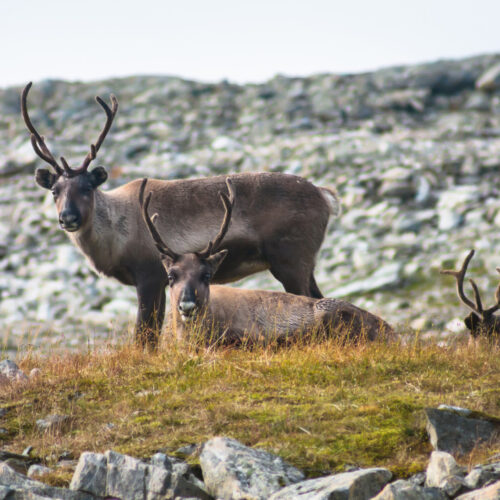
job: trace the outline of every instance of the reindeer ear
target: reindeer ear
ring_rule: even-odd
[[[224,260],[228,253],[228,249],[224,249],[212,255],[206,259],[212,269],[212,275],[215,274],[223,260]]]
[[[57,175],[52,173],[46,169],[36,169],[35,176],[36,183],[43,188],[47,189],[51,189],[57,179]]]
[[[477,336],[479,333],[479,326],[480,328],[481,319],[474,313],[470,313],[464,320],[464,322],[466,326],[470,331],[473,336]]]
[[[93,187],[96,188],[102,184],[107,180],[108,175],[106,171],[103,167],[99,166],[95,168],[90,172],[90,176],[91,182]]]

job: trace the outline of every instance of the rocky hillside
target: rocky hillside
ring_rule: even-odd
[[[116,93],[121,108],[98,158],[111,175],[104,188],[111,188],[143,175],[168,179],[247,171],[281,171],[305,176],[318,184],[338,187],[345,213],[331,225],[320,255],[316,274],[324,295],[349,297],[353,302],[383,315],[388,321],[421,330],[426,335],[446,335],[460,328],[456,319],[466,314],[455,295],[453,278],[440,276],[439,268],[458,266],[470,247],[478,250],[469,273],[476,278],[486,303],[491,303],[498,278],[494,270],[500,263],[495,247],[500,243],[500,200],[498,196],[498,170],[500,163],[500,54],[384,70],[354,75],[317,75],[305,78],[278,77],[261,84],[236,85],[226,82],[209,84],[159,76],[141,76],[83,84],[58,81],[35,82],[30,98],[32,118],[55,152],[80,163],[103,123],[103,114],[92,98]],[[34,184],[33,171],[43,163],[34,155],[19,110],[20,88],[0,89],[0,324],[5,342],[10,348],[28,343],[47,345],[61,342],[75,346],[123,335],[121,327],[136,315],[135,291],[108,279],[95,277],[58,227],[51,195]],[[267,273],[243,280],[241,286],[280,289],[280,285]]]

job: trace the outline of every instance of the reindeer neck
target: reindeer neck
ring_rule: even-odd
[[[127,240],[131,232],[129,226],[131,221],[128,215],[131,208],[125,199],[101,191],[97,189],[94,194],[94,207],[91,218],[84,228],[74,233],[69,233],[69,237],[84,255],[95,270],[108,276],[113,274],[113,268],[119,260],[126,246]]]

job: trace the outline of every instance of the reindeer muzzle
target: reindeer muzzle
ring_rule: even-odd
[[[65,210],[60,213],[59,220],[60,227],[64,230],[68,232],[75,232],[80,228],[81,224],[81,217],[73,212],[67,211]]]
[[[180,313],[182,318],[184,321],[190,319],[194,318],[197,308],[195,302],[189,301],[181,301],[178,306],[179,313]]]

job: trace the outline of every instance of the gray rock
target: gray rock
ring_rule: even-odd
[[[121,498],[127,498],[131,500],[144,500],[144,495],[147,472],[147,465],[139,460],[135,458],[124,455],[109,450],[104,454],[107,461],[106,490],[106,495]]]
[[[498,481],[493,484],[477,490],[467,493],[461,495],[456,498],[456,500],[500,500],[500,481]]]
[[[20,370],[16,363],[8,359],[6,359],[0,362],[0,374],[3,376],[2,379],[9,382],[27,382],[28,378],[21,369]]]
[[[108,450],[105,454],[107,461],[106,495],[131,500],[139,499],[156,500],[167,498],[195,498],[203,500],[207,500],[211,497],[204,491],[178,473],[173,473],[163,467],[149,465],[135,458]]]
[[[0,500],[52,500],[53,497],[39,495],[32,492],[28,492],[24,490],[20,489],[15,489],[7,487],[0,485]]]
[[[379,193],[380,196],[386,198],[398,198],[402,200],[408,200],[414,198],[416,194],[416,188],[413,182],[404,180],[400,181],[386,180],[380,188]]]
[[[491,91],[495,90],[500,87],[500,63],[497,63],[482,74],[478,79],[475,84],[477,89],[485,91]]]
[[[443,209],[438,212],[439,222],[438,226],[441,231],[449,231],[457,228],[462,225],[464,219],[463,215],[457,213],[447,209]]]
[[[456,477],[461,478],[465,475],[465,470],[457,464],[453,456],[448,453],[440,451],[434,451],[431,455],[430,461],[426,471],[426,480],[425,485],[429,487],[437,487],[441,488],[444,481],[451,477]]]
[[[465,109],[481,111],[486,111],[484,112],[490,111],[491,107],[491,103],[487,95],[481,92],[473,92],[468,98],[464,106]]]
[[[302,472],[286,463],[279,457],[264,451],[248,448],[236,440],[224,437],[216,437],[205,443],[199,458],[205,483],[210,494],[222,500],[229,500],[235,498],[249,498],[263,500],[267,500],[271,495],[282,487],[301,481],[305,476]]]
[[[444,492],[437,488],[425,487],[420,486],[410,481],[398,480],[387,485],[373,500],[447,500],[447,496]]]
[[[226,136],[222,136],[215,139],[212,144],[212,148],[216,150],[237,151],[242,149],[242,145],[235,140]]]
[[[446,410],[451,411],[464,417],[468,417],[471,416],[472,412],[470,409],[460,407],[451,405],[443,404],[438,405],[438,410]]]
[[[425,484],[426,477],[426,473],[424,472],[420,472],[415,474],[408,479],[408,481],[415,485],[422,486]]]
[[[440,484],[440,489],[445,492],[448,497],[454,497],[459,494],[469,490],[466,483],[464,478],[452,475],[443,479]]]
[[[200,445],[192,443],[194,444],[189,444],[181,447],[176,450],[175,453],[181,456],[186,457],[190,456],[194,454],[198,451],[199,451],[199,446]]]
[[[286,487],[272,495],[268,500],[368,500],[378,493],[391,478],[392,474],[387,469],[379,468],[374,468],[342,473],[305,481]]]
[[[480,488],[489,483],[495,481],[500,480],[500,463],[496,464],[480,465],[474,467],[465,478],[465,483],[469,489],[474,489]]]
[[[189,465],[185,462],[180,461],[180,460],[173,457],[170,457],[163,453],[159,452],[151,457],[151,465],[164,468],[169,471],[173,470],[174,463],[178,461],[183,463],[185,466],[184,471],[187,473],[189,469]]]
[[[43,419],[39,419],[36,421],[36,425],[39,430],[43,432],[52,433],[58,433],[66,431],[69,427],[72,421],[71,417],[65,415],[61,415],[55,414],[47,416]]]
[[[427,419],[426,429],[430,437],[431,444],[435,450],[446,451],[452,453],[465,453],[469,452],[478,444],[490,440],[498,429],[498,425],[486,420],[464,417],[453,411],[427,408],[425,412]]]
[[[70,484],[70,489],[90,493],[96,496],[106,496],[107,458],[103,454],[95,453],[85,452],[81,454]]]
[[[29,468],[27,472],[27,477],[34,479],[41,478],[53,472],[52,468],[46,467],[38,464],[34,464],[29,467]]]
[[[191,471],[191,468],[189,464],[175,457],[168,456],[163,453],[156,453],[151,459],[151,465],[163,468],[184,479],[195,486],[202,491],[206,491],[206,488],[203,482],[198,479]]]
[[[406,89],[402,90],[397,90],[385,93],[372,99],[369,103],[374,106],[386,110],[397,110],[415,112],[420,113],[424,111],[425,105],[430,93],[428,89]]]
[[[402,277],[402,264],[398,262],[394,262],[380,267],[369,277],[365,279],[355,281],[336,289],[333,294],[334,297],[340,297],[394,287],[401,283]]]
[[[36,498],[35,494],[44,498],[56,498],[60,500],[93,500],[95,497],[86,493],[78,492],[67,489],[52,487],[38,481],[30,479],[23,475],[16,472],[4,463],[0,463],[0,485],[8,487],[20,494],[25,495],[18,497],[25,499]]]

